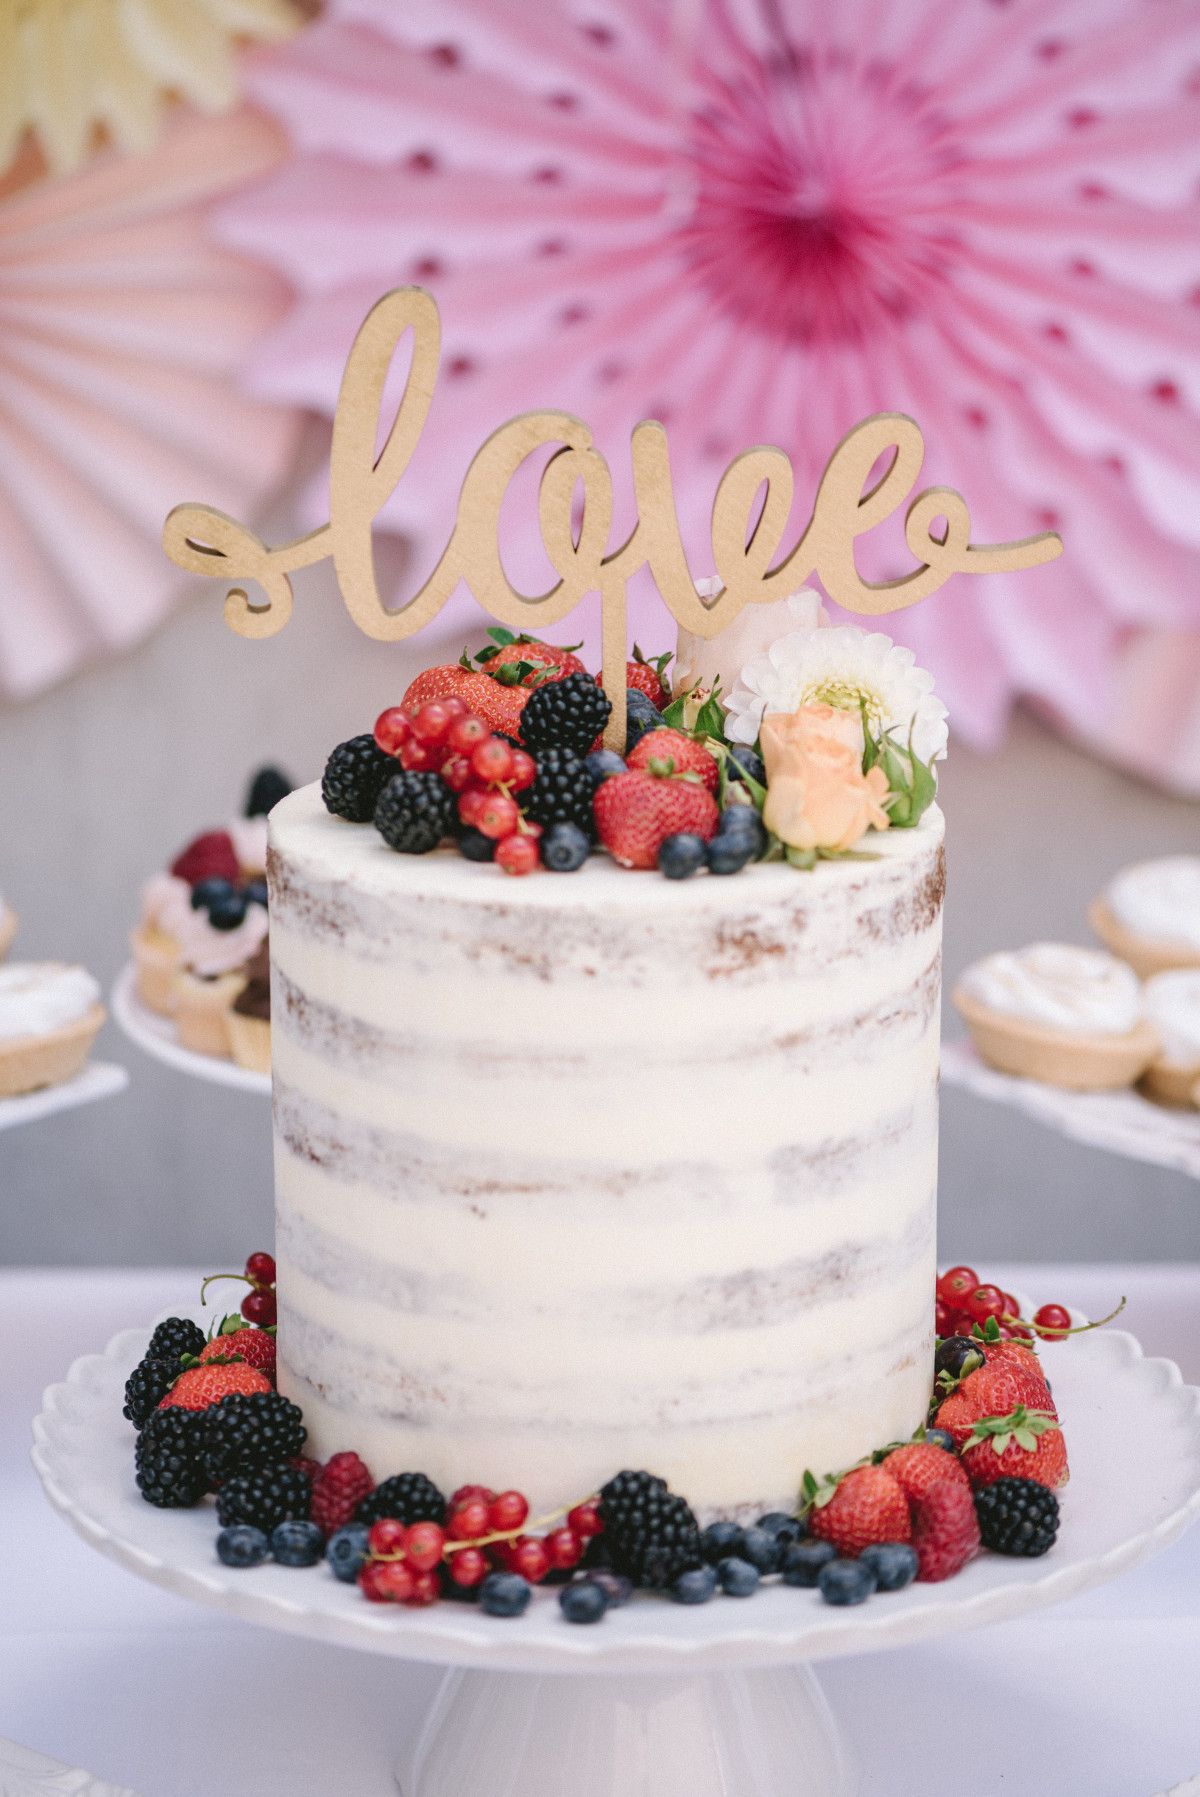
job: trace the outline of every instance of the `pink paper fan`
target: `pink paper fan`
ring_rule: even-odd
[[[835,442],[872,410],[907,409],[921,421],[929,451],[924,477],[964,491],[982,540],[1061,528],[1068,552],[1053,566],[1009,581],[961,582],[893,624],[929,661],[967,739],[994,744],[1015,696],[1028,695],[1067,729],[1169,784],[1200,792],[1200,430],[1200,5],[1121,0],[698,0],[690,6],[601,0],[579,12],[559,3],[332,0],[322,21],[291,44],[252,55],[250,90],[289,127],[296,149],[290,166],[222,212],[226,239],[274,262],[298,289],[289,317],[251,360],[254,391],[330,411],[346,349],[366,305],[389,284],[421,280],[438,295],[444,326],[443,375],[426,436],[385,518],[426,537],[482,435],[511,412],[556,404],[589,420],[621,486],[629,427],[644,415],[668,421],[680,511],[699,575],[714,484],[731,453],[755,441],[779,442],[797,465],[798,513]]]
[[[239,515],[252,511],[284,477],[294,445],[299,416],[286,406],[245,395],[232,378],[259,337],[282,319],[287,289],[277,274],[213,243],[207,224],[210,207],[279,163],[284,141],[276,124],[245,110],[215,121],[180,115],[154,152],[138,158],[103,156],[81,174],[21,186],[0,204],[0,560],[5,572],[0,614],[0,690],[17,697],[34,693],[101,650],[133,643],[161,618],[182,586],[159,544],[164,515],[180,499],[199,493]]]

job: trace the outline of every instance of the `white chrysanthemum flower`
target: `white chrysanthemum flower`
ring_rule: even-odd
[[[750,744],[756,740],[765,712],[791,713],[807,703],[822,703],[857,712],[863,708],[873,734],[892,731],[898,743],[907,747],[911,733],[913,752],[926,763],[945,755],[947,742],[946,708],[933,694],[933,675],[916,666],[913,651],[896,644],[882,632],[868,632],[852,625],[795,631],[781,637],[744,665],[727,700],[726,732],[731,741]]]

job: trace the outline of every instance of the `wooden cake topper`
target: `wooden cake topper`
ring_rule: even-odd
[[[292,615],[291,573],[331,556],[344,603],[358,627],[376,640],[395,641],[415,633],[434,617],[461,581],[494,619],[518,631],[555,624],[593,590],[601,594],[603,685],[614,705],[605,740],[622,749],[625,738],[626,582],[645,565],[679,625],[706,638],[719,633],[746,604],[778,601],[817,573],[829,597],[851,612],[874,617],[908,607],[937,590],[954,573],[989,573],[1030,568],[1058,557],[1063,543],[1053,531],[995,546],[971,544],[968,505],[952,488],[930,488],[911,501],[905,515],[905,541],[918,566],[897,579],[872,584],[859,577],[854,540],[883,522],[906,501],[920,473],[925,445],[918,425],[904,413],[878,413],[856,426],[836,448],[820,480],[809,523],[791,551],[776,562],[793,499],[793,467],[779,448],[752,447],[732,460],[717,485],[711,523],[712,558],[723,589],[711,600],[700,599],[684,552],[676,514],[665,429],[654,420],[638,423],[630,450],[638,522],[622,546],[609,550],[613,502],[610,472],[585,423],[563,411],[528,412],[501,426],[482,444],[465,475],[451,538],[423,588],[399,609],[386,609],[375,583],[372,522],[398,484],[421,436],[433,397],[440,353],[440,322],[434,299],[417,286],[389,292],[373,307],[355,339],[344,371],[332,431],[329,523],[273,550],[226,513],[196,503],[175,507],[164,522],[163,544],[171,560],[190,572],[258,586],[263,598],[256,603],[239,583],[225,597],[225,620],[243,637],[265,638],[281,630]],[[511,480],[528,455],[558,444],[541,475],[538,503],[540,534],[558,581],[540,596],[520,593],[508,582],[497,539],[501,503]],[[397,344],[410,329],[414,344],[405,389],[381,452],[374,455],[385,383]],[[866,485],[878,459],[893,457],[872,486]],[[583,498],[577,531],[571,520],[577,491]]]

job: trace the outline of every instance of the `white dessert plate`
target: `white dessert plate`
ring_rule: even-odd
[[[1067,1092],[1040,1082],[1004,1074],[986,1065],[968,1040],[944,1044],[941,1051],[942,1080],[989,1100],[1013,1106],[1075,1140],[1137,1160],[1177,1170],[1200,1180],[1200,1109],[1181,1109],[1155,1103],[1131,1088],[1112,1092]]]
[[[51,1501],[86,1541],[142,1578],[253,1622],[349,1647],[462,1669],[449,1672],[423,1731],[397,1773],[405,1797],[447,1797],[469,1787],[511,1797],[718,1797],[732,1790],[767,1797],[794,1797],[796,1765],[804,1764],[806,1797],[843,1797],[854,1788],[847,1755],[808,1661],[917,1643],[945,1632],[1012,1619],[1114,1577],[1171,1543],[1200,1511],[1200,1389],[1185,1386],[1173,1362],[1146,1358],[1132,1335],[1107,1329],[1043,1349],[1073,1466],[1057,1544],[1046,1557],[1025,1562],[986,1554],[945,1585],[917,1585],[851,1609],[830,1608],[815,1592],[770,1586],[748,1600],[720,1598],[695,1609],[641,1595],[591,1628],[566,1624],[551,1590],[537,1593],[525,1618],[506,1622],[450,1601],[419,1612],[368,1603],[321,1567],[300,1572],[269,1564],[243,1573],[224,1568],[214,1556],[216,1521],[211,1502],[191,1511],[159,1511],[139,1499],[132,1475],[132,1431],[120,1414],[124,1381],[145,1348],[147,1329],[121,1332],[104,1353],[76,1360],[64,1382],[49,1387],[34,1426],[33,1462]],[[606,1743],[601,1771],[587,1743]],[[603,1678],[561,1678],[563,1672],[606,1674]]]
[[[117,978],[111,993],[111,1011],[126,1035],[146,1053],[181,1072],[224,1086],[270,1097],[271,1076],[243,1068],[231,1060],[197,1053],[182,1046],[177,1040],[172,1022],[148,1010],[137,998],[135,984],[135,969],[128,963]]]
[[[0,1739],[0,1792],[5,1797],[138,1797],[130,1788],[113,1784],[94,1776],[80,1768],[74,1768],[5,1739]]]
[[[16,1097],[0,1098],[0,1130],[35,1121],[122,1092],[128,1084],[129,1075],[124,1067],[111,1063],[92,1061],[81,1072],[69,1081]]]

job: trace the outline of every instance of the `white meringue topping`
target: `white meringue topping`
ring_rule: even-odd
[[[0,967],[0,1041],[35,1035],[44,1035],[76,1022],[100,1000],[100,988],[96,980],[81,967],[47,962],[43,963],[13,963]]]
[[[1200,856],[1177,855],[1134,864],[1122,870],[1109,885],[1105,895],[1109,909],[1118,922],[1131,932],[1153,941],[1200,951]]]
[[[1140,991],[1136,976],[1127,965],[1107,953],[1066,944],[1036,943],[1021,950],[996,953],[972,965],[962,977],[961,986],[971,997],[989,1008],[1055,1029],[1078,1033],[1125,1034],[1136,1026],[1140,1015]]]
[[[1143,989],[1144,1012],[1159,1034],[1162,1059],[1177,1066],[1200,1068],[1200,969],[1183,969],[1163,972],[1149,979]]]

